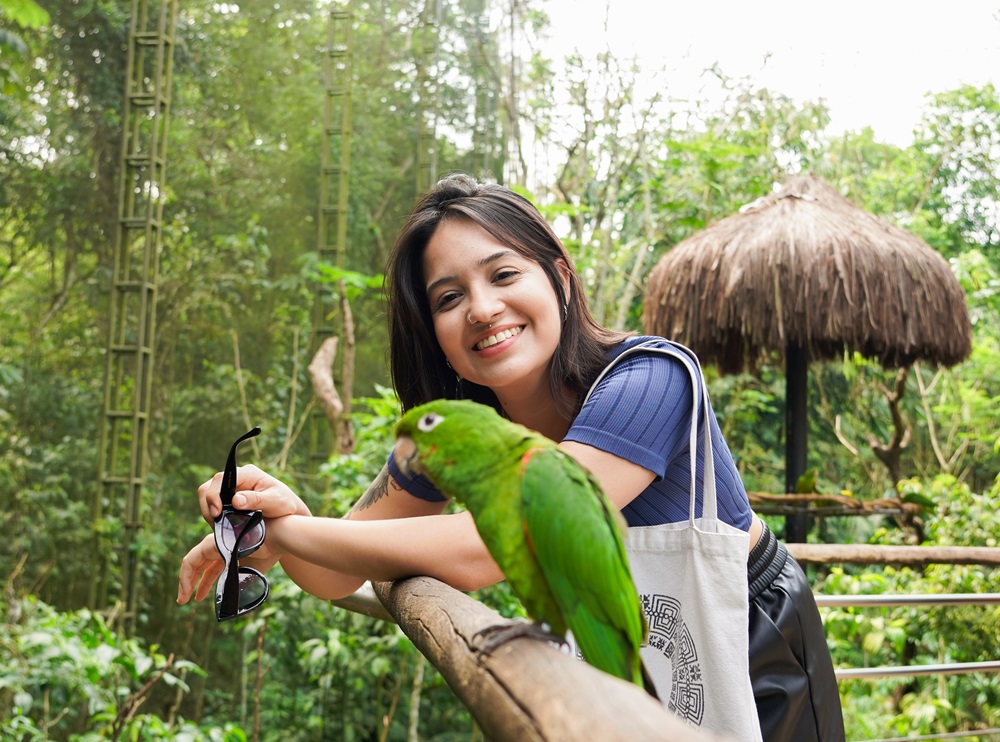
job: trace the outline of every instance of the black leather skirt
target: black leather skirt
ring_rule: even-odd
[[[749,669],[764,742],[843,742],[845,734],[839,691],[820,615],[809,584],[801,567],[765,524],[763,533],[748,558],[749,608]]]

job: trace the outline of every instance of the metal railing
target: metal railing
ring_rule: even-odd
[[[1000,603],[1000,593],[951,593],[947,594],[921,594],[895,595],[873,594],[849,595],[814,595],[819,608],[858,607],[868,608],[877,607],[986,605]],[[1000,672],[1000,660],[992,661],[856,668],[840,668],[835,671],[838,680],[901,676],[953,675],[980,672]]]

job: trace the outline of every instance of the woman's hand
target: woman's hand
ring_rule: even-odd
[[[261,510],[266,520],[293,514],[311,515],[308,507],[287,485],[252,464],[237,468],[236,493],[233,498],[233,506],[240,510]],[[223,571],[225,564],[215,545],[214,532],[206,536],[186,554],[182,561],[178,584],[177,602],[185,605],[193,596],[196,601],[204,600],[212,590],[215,582]],[[223,475],[221,471],[198,488],[199,504],[203,518],[213,526],[215,518],[222,511],[220,492]],[[255,567],[264,573],[277,562],[280,555],[271,550],[266,532],[264,542],[255,553],[240,560],[241,564]]]
[[[253,465],[237,467],[236,493],[233,498],[233,507],[240,510],[261,510],[265,518],[276,518],[291,514],[310,515],[310,511],[303,501],[284,483]],[[219,472],[198,488],[199,504],[203,518],[211,524],[221,512],[221,502],[219,494],[224,473]]]
[[[183,558],[179,577],[177,600],[178,604],[186,604],[190,599],[193,592],[196,601],[201,601],[208,595],[216,581],[223,571],[225,564],[215,545],[214,534],[210,534],[205,537]]]
[[[205,599],[213,589],[215,583],[224,570],[225,563],[216,546],[214,532],[207,535],[185,555],[182,561],[178,582],[177,603],[186,604],[194,594],[195,601],[199,602]],[[264,542],[252,555],[239,559],[240,566],[251,566],[261,572],[267,572],[278,560],[279,555],[270,548],[266,532]]]

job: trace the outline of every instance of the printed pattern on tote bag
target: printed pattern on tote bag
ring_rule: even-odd
[[[701,725],[705,710],[705,690],[696,643],[682,618],[681,602],[669,596],[657,594],[644,594],[639,597],[649,625],[648,646],[662,653],[671,662],[672,680],[670,695],[665,704],[669,710],[695,725]]]

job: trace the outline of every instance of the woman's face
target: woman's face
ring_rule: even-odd
[[[423,258],[423,274],[437,340],[456,373],[474,383],[489,387],[502,399],[504,392],[526,394],[538,388],[548,389],[548,366],[560,340],[562,313],[560,300],[542,267],[494,238],[474,221],[463,219],[443,221],[429,240]]]

